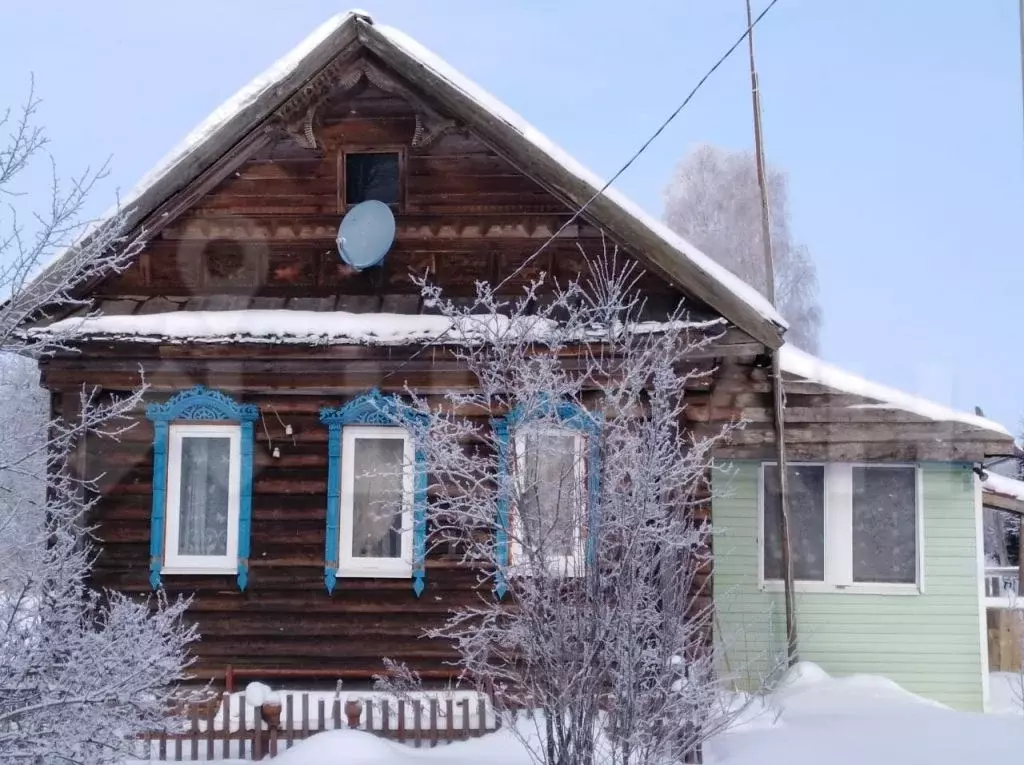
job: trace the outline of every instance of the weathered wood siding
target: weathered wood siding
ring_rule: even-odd
[[[295,392],[240,395],[241,401],[258,405],[264,418],[255,430],[252,536],[248,590],[239,592],[233,575],[211,576],[165,575],[162,583],[169,594],[194,597],[188,616],[198,623],[203,639],[193,647],[200,672],[217,672],[229,664],[236,668],[314,668],[360,679],[382,669],[383,656],[402,661],[431,677],[450,673],[444,663],[456,657],[448,644],[423,638],[424,629],[440,624],[453,607],[466,605],[479,596],[478,572],[459,563],[457,551],[430,543],[426,566],[427,586],[420,598],[413,595],[411,579],[339,579],[333,596],[327,593],[323,581],[327,495],[327,429],[318,419],[319,407],[343,405],[351,396]],[[101,547],[91,583],[142,596],[150,592],[148,577],[152,481],[152,425],[139,411],[136,425],[118,441],[90,441],[85,469],[89,475],[102,475],[97,486],[102,496],[94,518]],[[697,587],[710,594],[706,576],[700,576]],[[149,400],[162,401],[167,394],[156,393]],[[443,398],[435,395],[433,405],[444,406]],[[279,419],[293,429],[287,437]],[[280,458],[272,457],[272,446],[280,448]],[[428,512],[428,541],[431,528],[432,508]],[[163,388],[159,375],[150,381]]]
[[[597,256],[614,245],[601,239],[601,231],[583,219],[572,223],[523,269],[516,272],[572,215],[572,210],[473,135],[457,133],[446,134],[427,148],[411,146],[416,129],[415,110],[401,99],[372,88],[323,107],[318,137],[327,149],[305,149],[283,131],[274,134],[180,216],[162,225],[133,267],[93,289],[105,313],[144,313],[204,309],[273,308],[420,313],[420,291],[409,276],[429,274],[451,297],[472,297],[477,280],[507,281],[504,292],[520,294],[522,286],[543,273],[558,280],[586,272],[584,255]],[[363,148],[400,150],[405,174],[403,199],[396,209],[397,238],[382,267],[357,273],[339,260],[335,239],[344,207],[338,174],[343,151]],[[651,274],[641,282],[655,313],[663,314],[677,303],[680,292]],[[632,260],[623,251],[619,263]],[[695,301],[690,308],[703,311]]]
[[[787,455],[792,460],[841,461],[902,461],[965,462],[980,461],[985,455],[1005,452],[1007,440],[999,434],[960,423],[939,421],[900,409],[877,406],[875,401],[828,388],[824,385],[785,374],[785,423]],[[701,411],[693,416],[696,421],[709,420],[711,424],[697,427],[700,432],[715,432],[723,421],[745,422],[743,429],[734,431],[728,443],[716,451],[718,458],[741,459],[776,459],[777,452],[771,380],[764,364],[754,364],[752,358],[740,359],[725,359],[718,370],[712,392]]]
[[[397,95],[369,86],[330,99],[316,112],[319,149],[305,148],[282,129],[258,129],[192,185],[162,204],[149,223],[149,241],[135,264],[121,274],[89,287],[93,307],[109,315],[250,309],[408,313],[428,312],[409,273],[427,275],[451,296],[470,302],[476,281],[505,282],[503,291],[512,295],[543,272],[559,280],[585,273],[587,261],[614,248],[584,215],[548,242],[574,211],[479,138],[465,131],[450,133],[427,145],[415,145],[417,109]],[[43,383],[59,397],[86,384],[110,391],[129,390],[145,376],[154,402],[199,383],[261,406],[267,424],[257,423],[250,586],[240,593],[232,577],[166,577],[168,591],[196,595],[189,615],[198,621],[203,640],[195,648],[201,670],[222,670],[226,665],[275,668],[304,667],[364,677],[380,669],[383,655],[406,661],[416,669],[443,672],[452,649],[420,638],[424,628],[443,619],[452,606],[473,598],[476,575],[436,549],[427,562],[427,591],[417,599],[408,580],[340,580],[333,598],[323,588],[328,433],[316,413],[375,387],[394,392],[408,386],[433,395],[474,381],[443,349],[393,348],[92,343],[43,362]],[[94,521],[102,549],[93,584],[147,594],[152,471],[152,430],[140,411],[138,425],[119,443],[89,441],[80,468],[103,479]],[[822,458],[925,459],[946,431],[919,418],[904,418],[897,433],[883,410],[850,410],[852,399],[798,384],[790,392],[792,454]],[[344,149],[398,149],[405,169],[402,200],[396,210],[397,239],[383,266],[358,273],[340,264],[335,241],[340,216],[339,157]],[[770,384],[754,359],[763,349],[744,333],[730,327],[721,344],[704,355],[732,357],[720,374],[696,384],[687,414],[697,433],[746,418],[751,424],[719,452],[722,457],[761,458],[773,455]],[[686,292],[652,274],[641,280],[650,318],[663,318]],[[686,306],[700,318],[712,315],[702,303],[691,301]],[[293,426],[295,442],[285,436],[276,415]],[[622,251],[617,261],[642,260],[643,253]],[[272,458],[266,430],[282,455]],[[972,442],[963,451],[980,454],[984,449]]]
[[[454,658],[449,646],[421,638],[424,628],[438,624],[452,607],[474,598],[476,572],[458,565],[447,549],[433,549],[427,559],[427,589],[418,599],[412,592],[412,579],[339,579],[334,595],[327,594],[323,581],[327,495],[327,429],[317,420],[320,406],[344,404],[345,397],[328,398],[318,395],[245,396],[244,401],[260,405],[274,446],[280,447],[281,458],[272,458],[266,430],[258,423],[254,453],[252,533],[249,587],[240,593],[233,575],[213,576],[166,575],[163,580],[168,593],[194,596],[189,615],[198,622],[203,637],[194,649],[201,670],[216,670],[230,664],[235,667],[316,668],[365,677],[382,669],[381,657],[388,656],[430,673],[444,670],[442,660]],[[148,576],[152,475],[152,427],[141,415],[136,426],[118,442],[94,442],[89,448],[88,471],[102,475],[99,486],[103,496],[96,517],[102,548],[93,573],[93,585],[142,595],[150,591]],[[274,413],[294,429],[294,441],[284,433]]]
[[[318,135],[325,150],[305,149],[283,131],[254,143],[254,152],[174,219],[163,221],[134,265],[91,289],[95,307],[108,315],[251,309],[416,313],[427,310],[409,273],[429,274],[449,295],[469,300],[477,280],[508,281],[504,292],[515,293],[543,272],[559,280],[585,272],[585,259],[605,252],[599,229],[582,220],[572,225],[521,272],[513,274],[566,220],[573,211],[472,135],[454,132],[425,149],[412,147],[416,113],[401,99],[371,87],[320,109]],[[193,596],[189,617],[198,623],[202,638],[194,648],[200,673],[234,668],[313,669],[362,679],[382,669],[381,657],[392,657],[428,674],[450,674],[451,646],[421,637],[425,628],[441,623],[452,608],[476,598],[477,572],[459,565],[453,551],[432,548],[426,564],[427,590],[417,598],[408,579],[340,579],[332,597],[323,583],[327,494],[327,429],[317,420],[320,407],[337,405],[374,387],[398,392],[406,385],[435,395],[473,382],[442,350],[418,354],[419,348],[131,345],[94,343],[44,363],[43,382],[58,395],[87,383],[111,392],[129,390],[145,376],[152,402],[199,383],[260,406],[263,417],[256,430],[249,588],[240,593],[233,576],[164,576],[167,593]],[[84,469],[100,478],[101,497],[94,516],[101,550],[91,583],[143,596],[151,591],[148,580],[152,474],[152,426],[139,411],[136,426],[119,442],[89,441]],[[382,267],[358,273],[340,263],[335,242],[342,205],[339,198],[339,151],[356,147],[399,148],[406,171],[403,200],[396,210],[397,238]],[[651,316],[663,316],[677,305],[681,293],[662,280],[646,275],[642,281]],[[295,438],[284,435],[281,421],[292,426]],[[272,458],[268,434],[281,457]],[[741,332],[729,339],[749,343]]]

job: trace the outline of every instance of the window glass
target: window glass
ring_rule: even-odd
[[[345,197],[347,205],[352,205],[369,200],[375,200],[388,204],[397,204],[399,200],[399,158],[397,153],[352,153],[345,155]]]
[[[186,437],[181,440],[180,496],[178,544],[177,553],[181,555],[226,555],[228,540],[229,490],[231,439],[224,437]]]
[[[788,469],[789,481],[789,525],[793,574],[796,580],[824,581],[824,558],[824,493],[825,472],[823,466],[790,465]],[[783,579],[781,532],[781,497],[778,466],[764,465],[764,579]]]
[[[853,581],[858,582],[889,583],[916,583],[916,472],[913,468],[853,467]]]
[[[520,441],[523,452],[521,459],[522,471],[520,505],[524,536],[530,547],[548,556],[572,556],[576,553],[575,532],[582,520],[579,516],[583,488],[581,484],[582,472],[577,464],[577,436],[572,433],[550,433],[526,432]]]
[[[354,455],[352,555],[358,558],[401,558],[405,439],[399,438],[359,437],[354,440]]]

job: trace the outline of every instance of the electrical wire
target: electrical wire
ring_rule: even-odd
[[[500,281],[494,288],[495,293],[519,274],[542,253],[547,249],[549,245],[582,215],[597,198],[604,194],[611,185],[627,171],[688,105],[707,81],[749,36],[754,28],[780,0],[771,0],[768,4],[752,21],[740,36],[714,63],[689,92],[685,98],[615,173],[547,239],[510,274]],[[414,360],[429,346],[437,345],[447,337],[455,326],[452,324],[436,337],[418,349],[400,365],[386,374],[382,379],[386,380],[398,373]],[[473,311],[479,304],[478,298],[469,312]]]

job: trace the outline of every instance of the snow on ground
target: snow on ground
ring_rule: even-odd
[[[276,765],[330,765],[337,763],[347,765],[482,765],[531,765],[523,746],[507,731],[500,731],[482,738],[430,748],[415,748],[389,741],[361,731],[339,730],[316,735],[272,759]]]
[[[1008,672],[992,672],[989,676],[990,691],[989,712],[995,714],[1011,714],[1024,715],[1024,676],[1018,673]]]
[[[964,765],[969,762],[1014,762],[1024,750],[1024,721],[1011,714],[991,714],[958,712],[908,692],[886,678],[864,675],[833,679],[814,665],[800,664],[777,691],[758,705],[764,713],[712,740],[706,747],[706,762],[710,765],[764,765],[769,762],[790,765],[917,765]]]
[[[734,702],[744,709],[732,729],[714,738],[704,748],[707,765],[822,765],[960,765],[1017,761],[1024,748],[1024,720],[1020,719],[1019,676],[1011,673],[993,673],[992,682],[993,715],[959,712],[909,692],[885,677],[862,675],[834,678],[812,663],[800,663],[790,671],[773,693],[752,700],[738,695]],[[506,728],[479,739],[424,749],[411,748],[358,731],[341,730],[318,734],[272,760],[281,765],[475,765],[531,765],[525,749]],[[525,721],[523,730],[533,730],[533,725]]]

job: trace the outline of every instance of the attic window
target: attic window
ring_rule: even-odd
[[[389,205],[397,205],[400,201],[400,157],[398,152],[364,152],[344,154],[345,205],[350,206],[369,200],[376,200]]]

